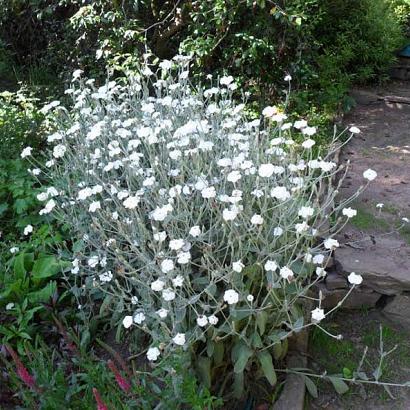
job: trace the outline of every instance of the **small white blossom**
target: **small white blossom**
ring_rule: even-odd
[[[142,324],[143,321],[145,321],[145,314],[142,312],[138,312],[134,314],[133,319],[134,323],[138,324]]]
[[[175,299],[176,295],[174,291],[170,288],[166,289],[164,289],[162,293],[162,298],[166,301],[171,301]]]
[[[174,262],[170,259],[166,259],[161,262],[161,270],[163,273],[167,273],[172,271],[173,269],[174,271]]]
[[[151,361],[156,361],[160,355],[160,350],[156,347],[150,347],[148,350],[146,355],[148,360]]]
[[[349,283],[350,283],[354,285],[360,285],[362,283],[363,279],[364,278],[360,275],[355,273],[356,272],[351,272],[348,278]]]
[[[254,296],[250,294],[246,297],[246,298],[248,302],[252,303],[254,300]]]
[[[280,269],[280,276],[285,279],[289,279],[293,278],[294,274],[294,272],[289,268],[285,266]]]
[[[101,209],[101,205],[99,201],[96,201],[92,202],[89,206],[89,212],[93,213],[97,211],[99,209]]]
[[[298,215],[305,219],[306,219],[313,216],[314,212],[314,208],[306,206],[303,206],[299,209],[298,214]]]
[[[313,323],[314,322],[319,322],[325,318],[324,310],[320,308],[315,308],[317,309],[312,310],[311,315]]]
[[[21,153],[21,158],[23,158],[23,159],[31,155],[33,149],[31,149],[33,148],[29,146],[25,148],[24,148],[22,152]]]
[[[194,226],[190,229],[189,234],[193,237],[198,237],[201,233],[201,228],[198,226]]]
[[[355,134],[357,134],[361,132],[360,129],[354,126],[353,126],[349,128],[350,133]]]
[[[258,172],[259,176],[264,178],[268,178],[272,176],[275,168],[273,164],[263,164],[259,166]]]
[[[175,287],[182,287],[184,282],[184,277],[181,275],[177,275],[173,280],[172,278],[172,282]]]
[[[265,263],[264,267],[266,271],[276,271],[278,267],[277,262],[273,260],[269,260]]]
[[[232,304],[236,304],[239,300],[239,295],[235,290],[231,289],[226,291],[225,291],[223,299],[226,302],[230,305]]]
[[[348,218],[351,218],[357,215],[357,210],[354,209],[349,207],[350,208],[345,208],[342,210],[342,214]]]
[[[363,177],[368,180],[371,181],[373,181],[377,176],[377,172],[371,169],[367,169],[367,170],[363,172]]]
[[[186,339],[185,334],[181,333],[177,333],[173,338],[173,342],[177,345],[182,346],[186,343]]]
[[[23,232],[26,236],[33,232],[33,226],[29,224],[30,225],[28,225],[25,227]]]
[[[243,269],[246,266],[241,262],[243,261],[239,260],[235,262],[233,262],[232,267],[232,269],[236,272],[240,273]]]
[[[125,316],[122,322],[123,326],[127,329],[132,326],[133,322],[133,317],[131,316]]]
[[[339,242],[337,240],[330,238],[329,238],[324,241],[324,247],[327,249],[331,250],[336,248],[339,247]]]
[[[261,215],[257,214],[254,214],[251,219],[251,224],[255,225],[259,225],[263,224],[264,220]]]
[[[157,311],[156,312],[158,316],[162,319],[164,319],[168,316],[168,312],[170,312],[166,309],[162,308]]]
[[[211,325],[215,325],[217,324],[219,320],[218,317],[214,316],[216,315],[212,315],[208,317],[208,320]]]
[[[150,286],[152,290],[158,292],[163,290],[165,285],[165,282],[159,279],[158,279],[153,282],[152,282]]]
[[[196,321],[198,326],[201,327],[205,327],[208,323],[208,319],[205,315],[201,315],[197,317]]]

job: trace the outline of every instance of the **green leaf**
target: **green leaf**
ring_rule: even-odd
[[[348,385],[342,380],[339,378],[331,376],[329,376],[329,380],[330,380],[337,393],[341,395],[347,392],[349,389]]]
[[[266,350],[263,351],[259,353],[258,354],[258,358],[262,368],[262,370],[265,376],[271,385],[273,386],[277,383],[277,378],[275,370],[273,365],[272,358],[271,354]]]
[[[26,273],[31,269],[33,260],[34,260],[34,254],[32,253],[25,253],[23,252],[16,256],[14,260],[14,264],[13,268],[16,279],[20,279],[24,280],[26,276]]]
[[[49,281],[46,286],[39,290],[38,291],[30,292],[27,296],[31,304],[36,303],[47,302],[50,300],[57,290],[57,283],[54,281]]]
[[[266,324],[268,319],[268,315],[266,311],[261,311],[257,313],[256,318],[256,322],[261,336],[263,335],[266,329]]]
[[[244,373],[242,372],[240,373],[236,373],[234,374],[233,389],[233,394],[235,398],[241,398],[243,394],[244,390]]]
[[[234,370],[235,373],[239,373],[243,372],[249,360],[252,356],[253,355],[253,351],[245,344],[242,342],[238,342],[241,344],[238,346],[237,353],[237,360],[235,361]]]
[[[41,279],[48,278],[54,276],[59,273],[65,268],[69,266],[69,262],[63,262],[59,261],[53,256],[45,256],[47,257],[42,257],[36,260],[33,267],[32,271],[33,275],[33,279]]]
[[[200,356],[197,360],[197,364],[198,372],[200,376],[201,380],[205,387],[209,389],[211,386],[211,362],[210,358],[206,357],[202,357]]]
[[[306,387],[310,395],[314,398],[318,398],[318,392],[316,384],[308,377],[304,375],[304,379]]]
[[[214,362],[216,366],[220,365],[222,363],[224,356],[224,343],[222,342],[216,342],[214,345],[214,349],[213,356]]]
[[[273,344],[273,354],[275,361],[277,361],[281,358],[283,351],[282,347],[282,343],[280,342]]]

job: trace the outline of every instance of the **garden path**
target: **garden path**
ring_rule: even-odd
[[[344,274],[354,271],[363,275],[364,280],[356,296],[356,303],[349,307],[358,307],[363,301],[372,300],[368,307],[377,304],[377,310],[342,311],[330,319],[329,328],[334,334],[343,333],[345,346],[334,347],[338,353],[336,357],[331,354],[322,363],[324,367],[318,365],[328,349],[332,353],[332,346],[321,343],[318,350],[314,340],[310,341],[312,358],[310,365],[317,372],[322,371],[331,364],[335,364],[339,373],[345,367],[354,369],[359,362],[364,346],[376,340],[369,348],[368,362],[378,363],[378,331],[380,322],[391,327],[389,345],[399,344],[399,352],[390,364],[391,370],[382,379],[390,378],[395,382],[410,381],[410,347],[408,334],[410,330],[410,223],[404,224],[402,218],[410,218],[410,82],[392,82],[384,86],[354,90],[352,96],[358,104],[343,119],[344,126],[356,125],[361,131],[341,151],[340,159],[342,163],[350,162],[348,173],[340,191],[341,199],[354,193],[363,182],[363,171],[369,168],[376,170],[378,176],[352,206],[358,210],[358,214],[344,230],[338,238],[342,245],[335,253],[336,271]],[[410,410],[410,389],[394,389],[395,400],[391,400],[382,388],[354,388],[343,396],[338,396],[329,385],[321,391],[317,400],[310,400],[308,408],[312,410],[324,409],[331,410],[353,409],[370,410]],[[390,96],[401,97],[394,99],[400,102],[392,102]],[[408,99],[408,104],[404,103],[400,98]],[[377,298],[368,298],[371,293]],[[335,280],[332,285],[337,286]]]

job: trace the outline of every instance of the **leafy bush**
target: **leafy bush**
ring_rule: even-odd
[[[329,208],[337,192],[328,182],[336,170],[336,164],[313,154],[315,128],[307,125],[306,121],[286,122],[287,116],[275,107],[267,107],[263,112],[265,120],[247,120],[243,112],[245,104],[236,105],[231,98],[236,86],[232,77],[211,80],[210,88],[193,90],[188,80],[189,59],[178,56],[174,62],[164,60],[157,75],[145,66],[143,77],[130,77],[124,86],[112,81],[99,88],[94,87],[94,80],[83,81],[79,71],[73,77],[83,85],[68,91],[74,98],[74,109],[70,112],[56,104],[48,107],[54,110],[57,129],[47,140],[55,144],[47,172],[53,186],[37,197],[45,203],[42,213],[53,213],[58,220],[71,224],[75,246],[72,275],[79,282],[74,290],[84,308],[92,309],[96,300],[112,313],[111,324],[123,328],[135,328],[149,336],[148,360],[153,361],[185,351],[192,359],[206,387],[216,386],[215,380],[221,375],[232,381],[235,395],[244,394],[245,379],[250,375],[263,376],[273,385],[277,382],[273,362],[286,355],[286,340],[292,334],[323,319],[325,315],[320,306],[312,312],[313,321],[305,322],[300,302],[310,289],[309,278],[316,272],[313,284],[326,274],[324,267],[331,252],[339,243],[331,237],[338,224],[328,232],[326,221],[339,213],[340,208]],[[354,210],[344,209],[342,215],[353,216]],[[30,159],[31,151],[27,146],[22,153]],[[177,69],[177,75],[169,74],[174,63]],[[140,352],[144,341],[142,337],[137,345]],[[374,171],[364,175],[373,180]]]
[[[21,0],[17,2],[9,0],[0,15],[0,20],[4,23],[1,38],[18,61],[34,67],[34,78],[42,71],[57,72],[64,76],[79,66],[95,78],[103,78],[108,70],[117,74],[137,67],[148,50],[160,58],[171,58],[179,50],[193,56],[196,76],[203,79],[203,73],[222,73],[228,70],[264,104],[271,99],[281,97],[281,82],[283,73],[292,73],[294,84],[302,93],[295,103],[300,103],[300,112],[313,101],[326,109],[333,110],[338,107],[341,98],[352,82],[361,82],[381,77],[393,61],[395,51],[402,43],[401,25],[404,24],[403,5],[398,3],[396,7],[390,7],[391,0],[303,0],[271,1],[231,0],[170,2],[159,0],[144,0],[136,2],[110,2],[99,0],[84,4],[78,1]],[[27,43],[34,54],[28,63],[24,59]],[[37,34],[35,43],[31,44],[32,32]],[[20,31],[21,26],[29,26],[30,30]]]
[[[6,381],[26,408],[52,409],[61,408],[69,408],[81,410],[95,409],[95,405],[101,405],[100,409],[112,408],[125,410],[134,409],[151,410],[160,402],[168,409],[176,410],[186,408],[197,410],[219,408],[219,401],[210,395],[207,390],[198,388],[196,378],[186,372],[177,390],[171,374],[164,374],[163,370],[159,367],[151,374],[141,370],[136,371],[116,352],[111,350],[112,358],[108,360],[102,360],[92,351],[79,350],[67,331],[65,338],[70,340],[71,349],[55,349],[50,347],[39,337],[32,343],[26,343],[25,348],[26,358],[21,358],[7,345],[7,349],[11,354],[10,360],[5,360],[8,377]]]

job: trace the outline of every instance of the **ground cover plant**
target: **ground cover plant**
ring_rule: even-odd
[[[333,207],[337,191],[329,182],[338,170],[329,153],[314,150],[316,129],[302,119],[287,123],[287,114],[272,105],[264,108],[261,119],[249,120],[244,113],[245,104],[235,103],[231,96],[237,87],[232,77],[210,78],[208,87],[193,87],[189,81],[190,58],[179,57],[161,62],[157,70],[148,63],[140,74],[129,78],[124,84],[111,81],[97,88],[92,80],[83,79],[80,69],[73,74],[73,86],[65,92],[73,96],[73,109],[69,111],[56,102],[48,104],[43,111],[50,111],[56,128],[47,138],[53,146],[43,171],[51,183],[37,197],[44,205],[40,212],[72,225],[73,256],[70,280],[77,282],[72,289],[84,311],[93,311],[96,302],[110,312],[110,326],[116,326],[118,338],[135,329],[139,354],[143,345],[147,361],[158,363],[175,356],[195,369],[205,387],[223,386],[216,393],[225,397],[244,397],[254,378],[265,378],[272,386],[276,385],[275,361],[286,355],[287,337],[307,327],[317,326],[327,315],[309,289],[326,275],[325,267],[333,249],[340,245],[332,236],[357,212],[345,203]],[[20,154],[35,164],[35,152],[28,145]],[[306,318],[303,311],[303,301],[314,300],[316,305]],[[362,190],[377,174],[368,169],[364,174]],[[348,277],[353,287],[361,283],[361,276],[353,273]],[[287,84],[292,80],[288,75],[283,81]],[[360,132],[353,126],[349,134]],[[329,219],[337,222],[329,227]]]

